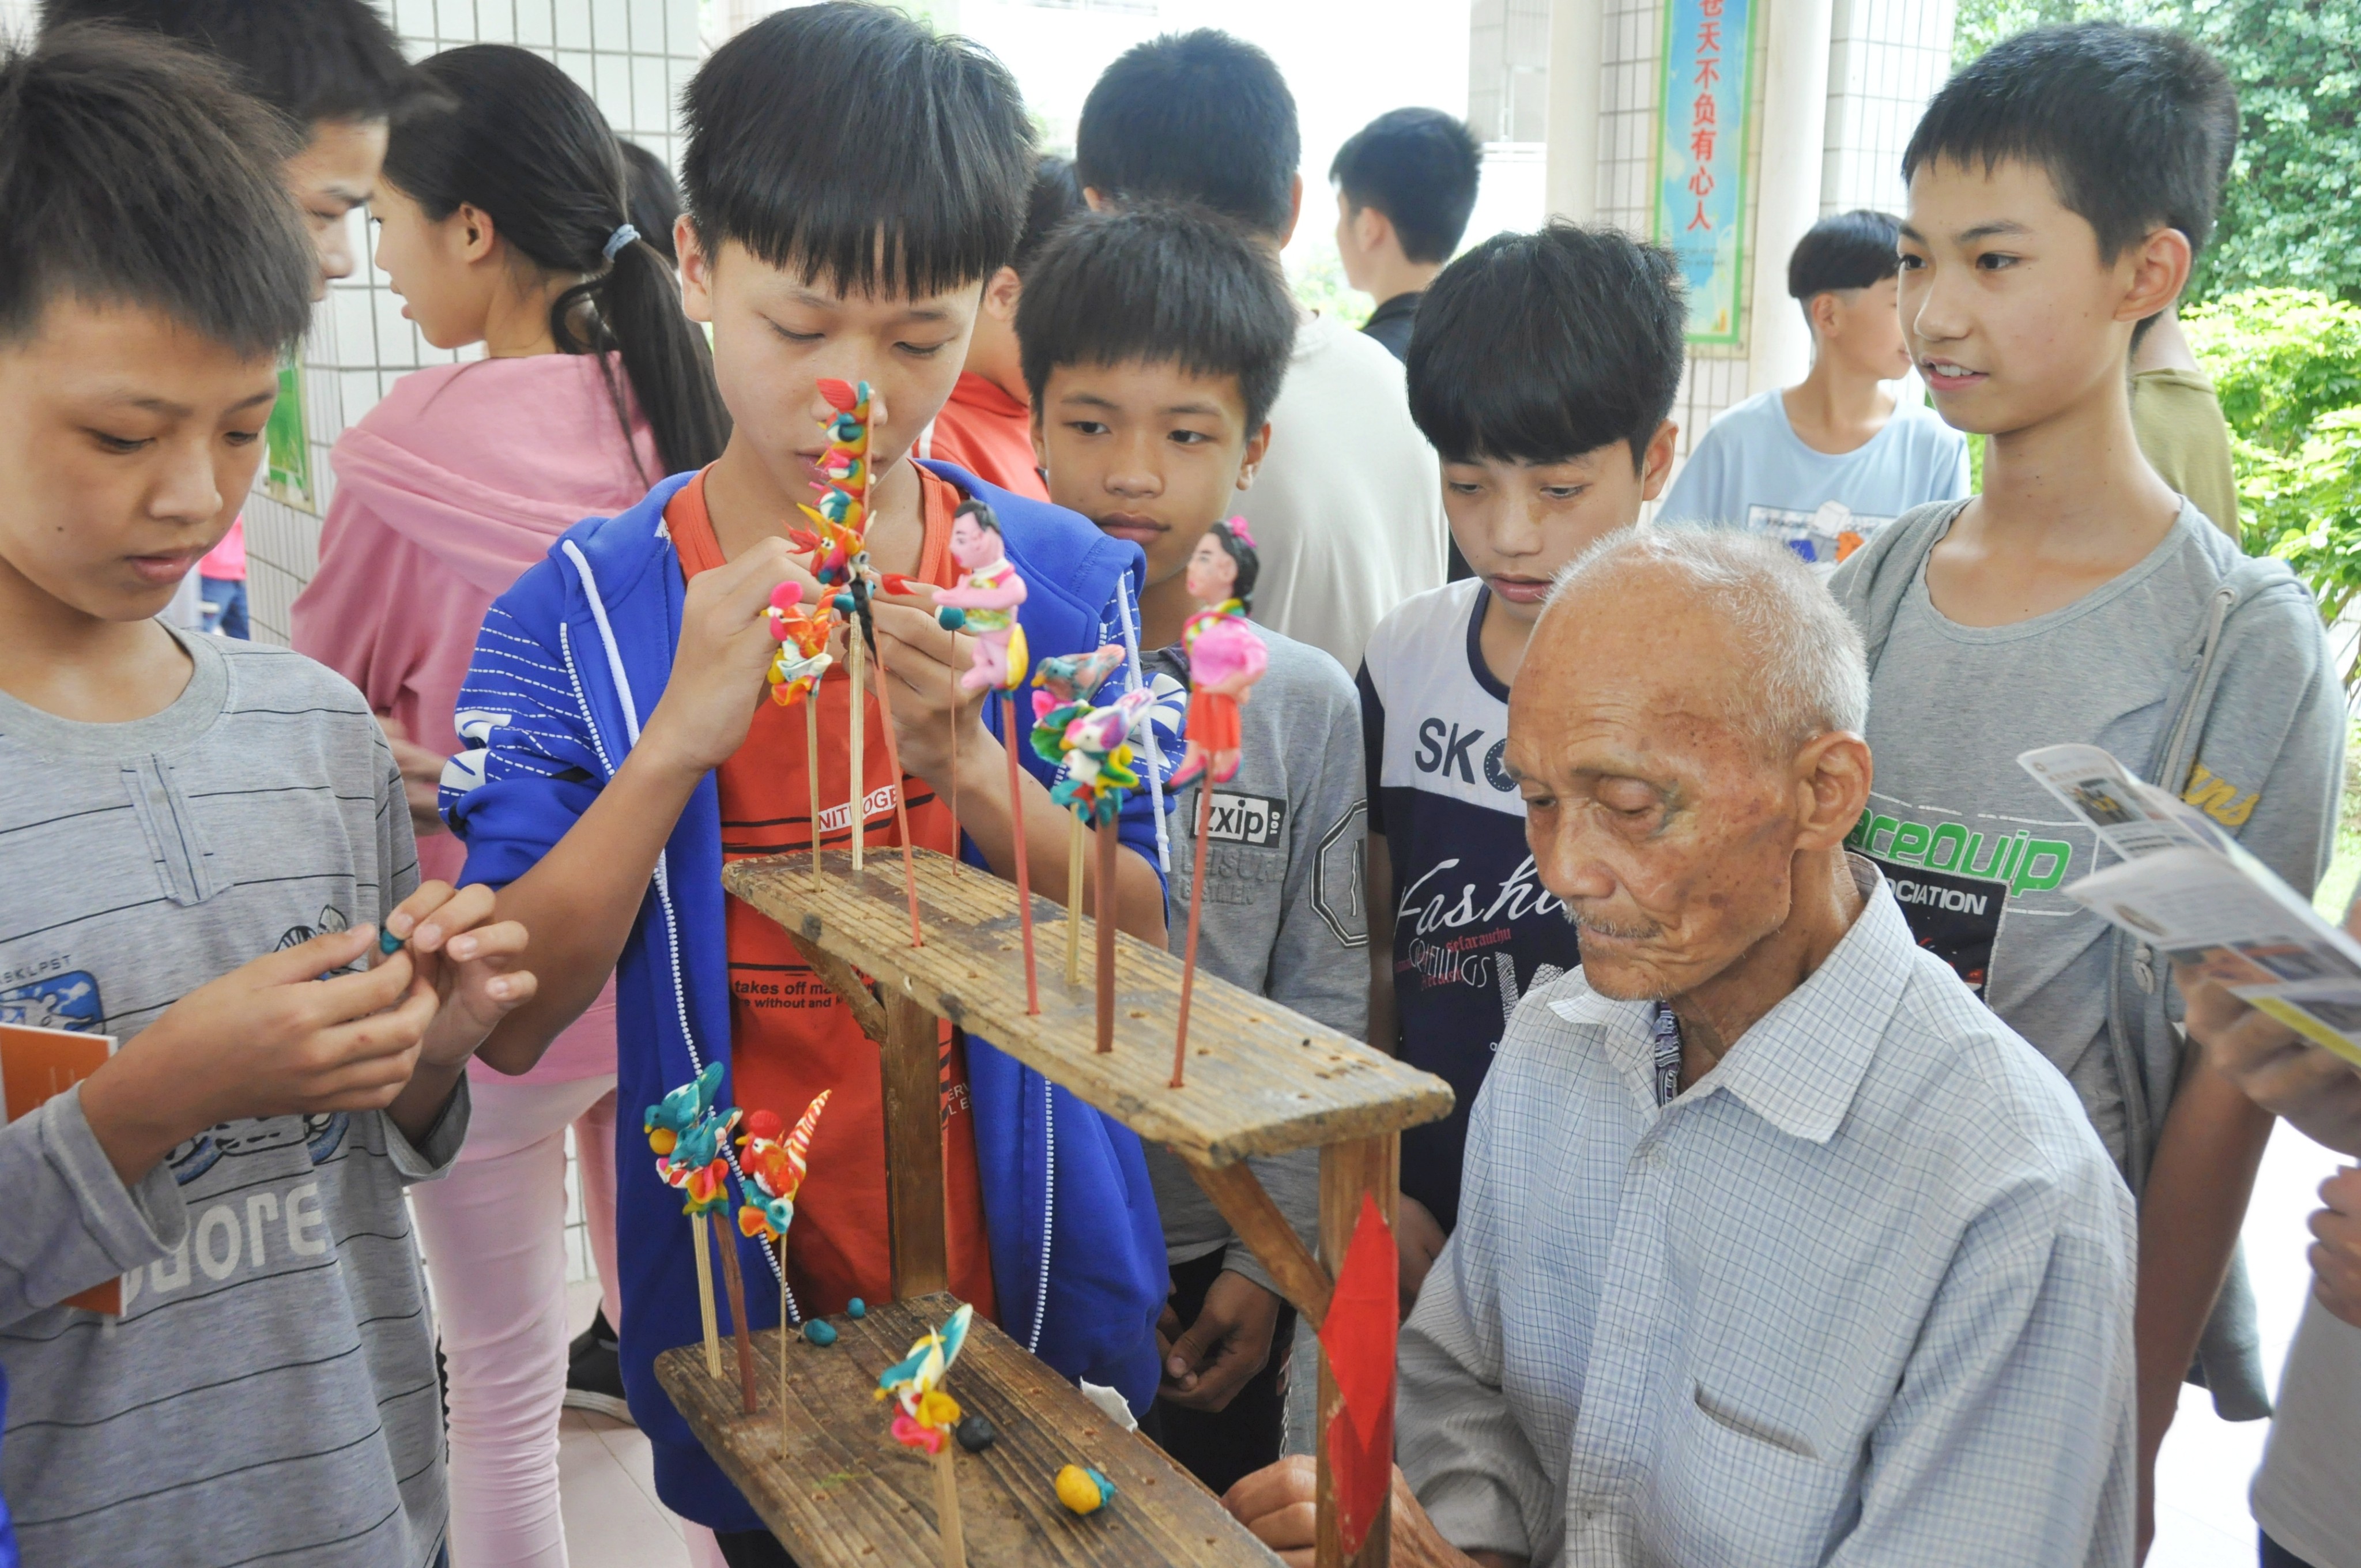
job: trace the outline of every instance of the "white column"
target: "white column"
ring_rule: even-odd
[[[1832,0],[1757,0],[1767,6],[1760,132],[1758,205],[1754,230],[1748,387],[1750,395],[1800,380],[1809,367],[1810,334],[1801,311],[1786,294],[1786,262],[1795,246],[1819,214],[1823,178]]]
[[[1599,137],[1604,44],[1604,7],[1601,0],[1551,0],[1544,184],[1547,212],[1583,224],[1597,216],[1599,171]]]

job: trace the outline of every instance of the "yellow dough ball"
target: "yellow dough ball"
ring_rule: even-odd
[[[1061,1468],[1054,1480],[1057,1496],[1063,1506],[1075,1515],[1089,1515],[1103,1507],[1110,1491],[1093,1473],[1082,1466],[1070,1464]]]

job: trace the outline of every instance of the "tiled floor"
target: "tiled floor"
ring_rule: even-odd
[[[2147,1568],[2251,1568],[2256,1560],[2254,1528],[2246,1508],[2246,1486],[2261,1453],[2265,1423],[2230,1424],[2215,1417],[2203,1392],[2184,1388],[2180,1412],[2158,1464],[2158,1532]],[[676,1520],[654,1500],[647,1444],[636,1431],[596,1416],[568,1410],[560,1433],[563,1504],[573,1568],[689,1568],[690,1559]],[[2266,1157],[2244,1235],[2272,1379],[2308,1290],[2304,1219],[2317,1205],[2315,1189],[2338,1162],[2319,1147],[2281,1127]],[[586,1324],[595,1305],[595,1287],[576,1285],[577,1321]]]

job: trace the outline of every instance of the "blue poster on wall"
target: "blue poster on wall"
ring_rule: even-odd
[[[1675,253],[1686,280],[1689,306],[1687,336],[1690,344],[1742,347],[1743,266],[1745,259],[1745,186],[1752,101],[1752,28],[1758,0],[1667,0],[1658,111],[1659,131],[1655,159],[1653,235]]]

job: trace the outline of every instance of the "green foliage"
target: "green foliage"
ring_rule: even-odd
[[[2361,308],[2312,291],[2291,289],[2257,289],[2230,295],[2183,313],[2183,331],[2214,384],[2225,418],[2239,436],[2280,455],[2295,454],[2324,414],[2361,403]]]
[[[1374,302],[1347,284],[1333,239],[1323,236],[1308,248],[1309,253],[1289,269],[1289,279],[1293,293],[1303,306],[1356,329],[1365,323],[1374,309]]]
[[[2031,27],[2100,17],[2189,32],[2215,54],[2228,71],[2241,101],[2240,142],[2214,236],[2200,259],[2187,296],[2192,301],[2254,287],[2293,285],[2361,301],[2361,8],[2349,0],[1960,0],[1953,61],[1963,65],[2007,37]]]
[[[2183,330],[2214,385],[2233,435],[2233,455],[2246,546],[2284,559],[2312,589],[2324,620],[2333,626],[2361,594],[2361,309],[2314,291],[2274,288],[2236,293],[2185,313]],[[2345,673],[2348,691],[2361,674],[2361,660]]]
[[[2334,625],[2361,590],[2361,408],[2345,408],[2324,414],[2294,454],[2284,454],[2240,437],[2235,444],[2242,510],[2248,513],[2246,527],[2248,542],[2286,561],[2314,591],[2323,620]],[[2345,672],[2348,690],[2359,670]]]

